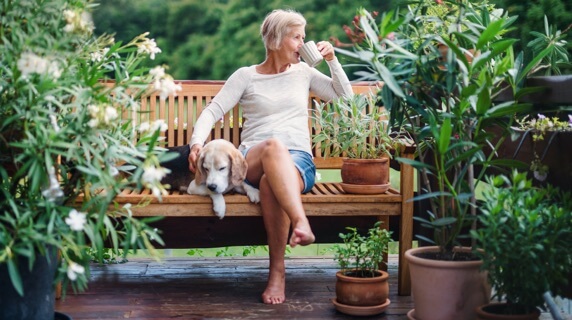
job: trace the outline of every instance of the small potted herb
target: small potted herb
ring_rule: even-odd
[[[388,128],[388,120],[386,111],[381,105],[379,97],[374,92],[367,94],[357,94],[350,96],[343,96],[327,103],[316,104],[313,119],[318,125],[319,129],[313,137],[314,146],[319,147],[325,156],[345,156],[341,170],[342,186],[346,192],[355,193],[384,193],[389,187],[389,169],[390,151],[398,140],[393,139],[390,135]],[[357,187],[361,184],[364,188]]]
[[[334,259],[341,269],[336,274],[336,298],[333,302],[339,311],[350,314],[370,315],[382,312],[389,304],[388,296],[389,294],[388,273],[379,269],[388,250],[388,245],[391,240],[391,232],[381,227],[381,221],[378,221],[373,227],[368,230],[367,234],[363,235],[355,227],[347,227],[348,232],[339,235],[343,243],[335,244],[331,249],[334,253]]]

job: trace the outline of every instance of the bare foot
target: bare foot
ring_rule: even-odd
[[[270,273],[267,286],[265,290],[262,294],[262,299],[263,303],[268,304],[282,304],[285,300],[285,277],[283,273],[277,274]]]
[[[295,228],[293,231],[291,238],[289,243],[291,247],[294,247],[298,245],[302,245],[303,246],[308,245],[314,242],[315,241],[315,237],[311,230],[312,229],[303,230],[305,229],[299,228]]]

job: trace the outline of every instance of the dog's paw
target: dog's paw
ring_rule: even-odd
[[[201,184],[202,185],[197,185],[195,181],[196,180],[192,180],[187,189],[187,193],[193,195],[210,195],[206,186]]]
[[[245,183],[244,182],[243,187],[248,197],[251,202],[255,203],[259,203],[260,201],[260,193],[259,189],[257,189]]]
[[[222,195],[220,194],[211,194],[211,197],[213,201],[213,212],[214,210],[216,216],[220,218],[218,219],[223,219],[225,215],[226,209],[226,207],[224,199]]]

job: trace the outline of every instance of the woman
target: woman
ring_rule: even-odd
[[[262,294],[262,302],[269,304],[279,304],[285,302],[285,269],[284,256],[287,243],[292,247],[311,244],[315,239],[301,202],[301,194],[311,190],[315,181],[315,168],[312,158],[310,134],[308,128],[308,100],[310,90],[323,100],[330,100],[340,96],[353,94],[350,82],[336,58],[331,44],[324,41],[317,43],[318,49],[330,68],[331,78],[301,62],[299,51],[304,43],[306,22],[303,16],[295,11],[283,10],[273,10],[265,19],[261,26],[261,34],[266,50],[266,58],[261,64],[240,68],[231,75],[221,90],[197,120],[190,144],[189,167],[195,173],[198,155],[215,122],[238,103],[242,106],[244,121],[240,148],[248,163],[246,182],[260,190],[260,203],[268,240],[270,261],[267,287]],[[291,224],[292,234],[288,239]]]

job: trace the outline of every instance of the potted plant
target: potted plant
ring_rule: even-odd
[[[572,250],[570,246],[572,242],[572,195],[549,185],[545,187],[534,187],[531,180],[525,174],[514,171],[510,177],[503,175],[491,177],[487,180],[491,187],[484,190],[481,213],[478,217],[479,228],[470,232],[479,246],[484,268],[488,271],[489,279],[495,290],[495,295],[499,302],[480,307],[478,311],[480,319],[498,319],[484,314],[489,313],[505,315],[519,315],[530,314],[530,319],[538,319],[540,313],[538,308],[542,308],[544,304],[543,294],[549,291],[557,295],[569,279],[568,275],[572,269]]]
[[[373,315],[383,312],[390,303],[389,296],[388,273],[379,269],[388,250],[388,245],[391,240],[391,232],[380,227],[382,222],[378,220],[373,227],[368,230],[367,235],[362,235],[355,227],[347,227],[348,232],[339,235],[343,243],[335,244],[331,249],[334,253],[334,259],[338,264],[341,270],[336,273],[336,298],[332,301],[338,311],[352,315]]]
[[[572,154],[566,147],[572,144],[572,114],[568,114],[568,119],[560,118],[556,112],[551,116],[546,116],[540,113],[535,117],[531,117],[526,115],[520,119],[516,119],[517,125],[513,128],[515,135],[514,142],[507,145],[504,149],[506,156],[514,158],[529,164],[529,177],[533,177],[533,184],[540,186],[541,185],[550,184],[565,189],[572,189]]]
[[[314,146],[318,146],[325,156],[345,156],[341,169],[342,186],[347,193],[385,193],[390,186],[389,177],[389,171],[390,151],[396,143],[389,133],[387,114],[379,104],[380,100],[376,93],[372,92],[367,94],[357,94],[350,96],[342,96],[330,102],[317,104],[314,111],[313,120],[317,122],[319,128],[313,137]]]
[[[144,185],[154,190],[155,195],[160,197],[165,190],[159,181],[166,172],[158,164],[167,158],[162,148],[158,147],[161,123],[153,123],[148,129],[133,127],[129,119],[138,112],[138,102],[141,96],[150,90],[160,90],[168,95],[178,88],[161,67],[150,70],[140,63],[159,52],[154,41],[143,34],[126,43],[115,43],[111,36],[94,37],[89,11],[92,6],[87,0],[68,0],[38,1],[4,1],[0,6],[3,18],[0,28],[0,152],[0,280],[2,287],[0,318],[13,319],[54,319],[54,283],[61,280],[64,290],[70,286],[76,291],[85,289],[88,281],[90,256],[87,249],[94,248],[97,258],[102,259],[105,246],[125,253],[138,248],[153,249],[150,239],[161,242],[157,231],[147,225],[150,220],[132,218],[129,205],[121,207],[112,205],[117,191],[126,187],[138,188]],[[128,169],[121,165],[126,162],[136,165],[133,174],[120,175]],[[74,201],[80,194],[88,200],[79,205]],[[115,81],[111,84],[103,82],[111,76]]]
[[[477,213],[476,196],[475,192],[487,171],[502,165],[518,166],[516,162],[495,159],[495,152],[508,136],[513,113],[530,111],[530,104],[511,101],[494,103],[495,97],[505,90],[513,90],[539,60],[554,48],[551,44],[528,65],[522,66],[521,55],[515,56],[511,45],[518,40],[504,37],[516,18],[508,16],[485,1],[456,0],[452,1],[417,1],[404,12],[398,10],[382,14],[379,24],[365,9],[360,14],[358,32],[362,32],[365,41],[356,45],[354,51],[338,50],[366,66],[360,73],[364,80],[383,81],[381,95],[385,108],[389,111],[390,128],[404,128],[411,136],[417,149],[415,160],[396,157],[397,161],[407,162],[418,169],[421,189],[415,200],[428,202],[428,211],[414,218],[432,234],[417,237],[436,246],[412,249],[405,254],[410,268],[415,307],[409,314],[410,318],[435,319],[471,319],[475,317],[474,308],[489,300],[490,288],[486,282],[486,273],[480,271],[480,260],[470,247],[459,249],[463,239],[469,239],[469,231]],[[425,31],[439,24],[440,33]],[[445,12],[429,14],[432,7],[437,7]],[[448,47],[445,57],[439,47],[444,43]],[[488,130],[498,126],[500,134],[494,135]],[[452,271],[460,271],[461,277],[453,276]],[[471,52],[475,53],[472,59],[466,59]]]

